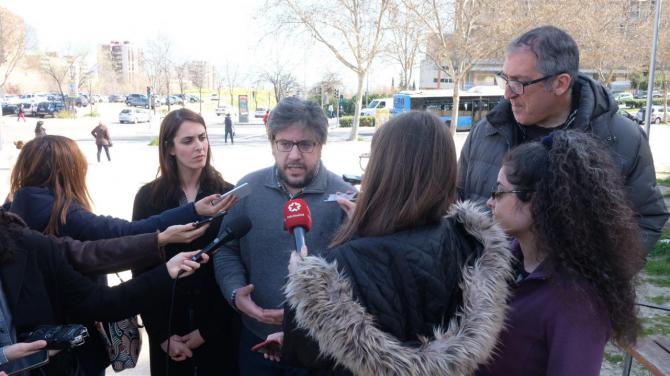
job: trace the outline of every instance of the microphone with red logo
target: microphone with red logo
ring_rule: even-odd
[[[284,207],[284,223],[285,229],[295,237],[296,251],[300,252],[305,243],[305,233],[310,231],[312,225],[311,214],[309,208],[304,200],[300,199],[292,199],[287,202]]]

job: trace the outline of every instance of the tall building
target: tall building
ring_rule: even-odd
[[[104,70],[110,70],[116,74],[117,81],[122,84],[135,84],[143,72],[143,50],[128,41],[119,42],[117,41],[112,41],[108,44],[103,44],[98,47],[98,59],[99,75],[104,76],[107,72]]]

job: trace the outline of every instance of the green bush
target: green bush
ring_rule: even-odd
[[[375,117],[371,116],[361,116],[359,122],[359,126],[362,127],[374,127],[375,125]],[[353,122],[353,116],[342,116],[344,117],[340,117],[340,127],[351,127]]]
[[[147,145],[152,146],[158,146],[158,137],[152,137],[152,138],[149,144]]]
[[[87,112],[83,115],[86,117],[99,117],[99,113],[96,111],[92,111],[94,112]]]
[[[646,99],[629,99],[631,100],[627,100],[623,101],[623,105],[624,105],[629,108],[640,108],[646,106]],[[665,103],[664,102],[663,98],[654,98],[652,101],[653,105],[662,105]],[[670,103],[669,101],[669,105],[670,107]]]

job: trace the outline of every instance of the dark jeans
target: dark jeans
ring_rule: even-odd
[[[229,134],[230,136],[231,143],[234,143],[233,136],[233,131],[231,130],[226,129],[225,132],[225,143],[227,143],[228,138]]]
[[[264,358],[262,353],[250,351],[251,347],[265,340],[256,336],[243,325],[242,326],[239,351],[240,376],[309,376],[308,370],[304,369],[290,367],[283,364],[271,361]]]
[[[109,152],[109,146],[107,145],[97,145],[97,161],[100,162],[100,157],[102,148],[104,148],[108,161],[111,161],[110,153]]]

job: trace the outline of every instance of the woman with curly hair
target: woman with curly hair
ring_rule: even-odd
[[[639,325],[634,306],[635,299],[634,278],[644,261],[639,230],[628,202],[623,182],[611,157],[601,143],[585,134],[573,131],[557,131],[538,142],[528,143],[515,148],[504,158],[497,182],[487,203],[496,219],[507,233],[514,237],[513,251],[517,257],[516,280],[507,320],[508,328],[499,338],[499,350],[491,365],[479,370],[478,375],[599,375],[605,343],[611,338],[622,346],[633,344],[638,333]]]

